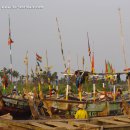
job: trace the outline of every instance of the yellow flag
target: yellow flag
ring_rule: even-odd
[[[40,93],[41,87],[40,82],[38,85],[39,91]]]

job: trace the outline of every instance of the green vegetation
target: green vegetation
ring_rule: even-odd
[[[12,91],[14,87],[14,85],[17,86],[18,92],[19,90],[22,94],[23,92],[23,88],[26,88],[27,91],[33,91],[34,87],[38,90],[38,83],[41,82],[41,88],[44,94],[50,93],[49,92],[49,84],[51,84],[51,88],[56,88],[56,82],[55,84],[56,78],[57,73],[55,72],[52,74],[51,75],[50,79],[51,83],[49,83],[47,73],[45,71],[39,75],[36,76],[32,75],[31,76],[31,81],[29,81],[28,86],[25,85],[25,81],[26,77],[22,75],[20,75],[15,69],[12,73],[13,81],[14,79],[16,80],[12,83],[11,84],[10,77],[11,71],[9,69],[3,68],[2,72],[1,70],[0,72],[0,76],[2,81],[0,87],[2,89],[2,93],[5,94],[10,94]],[[85,81],[82,85],[83,91],[88,92],[92,92],[93,90],[93,82],[91,78],[89,81],[87,77]],[[67,78],[63,77],[59,79],[59,85],[58,83],[59,89],[59,94],[65,94],[66,86],[66,79]],[[75,80],[76,80],[74,76],[70,78],[72,79],[71,80],[70,83],[71,89],[73,93],[78,93],[78,91],[75,84]],[[96,89],[100,91],[103,91],[103,87],[102,86],[103,80],[97,80],[95,81],[96,87]],[[107,91],[112,91],[112,85],[108,82],[106,80],[105,85],[106,92]],[[8,83],[5,89],[4,90],[3,83],[3,77],[6,76]],[[127,86],[125,81],[120,81],[119,86]],[[125,91],[127,87],[123,87],[123,88]]]

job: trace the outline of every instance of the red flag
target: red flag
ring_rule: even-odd
[[[8,45],[10,45],[14,42],[13,41],[10,36],[8,39]]]
[[[87,32],[88,42],[88,51],[90,57],[91,55],[91,51],[89,41],[89,37]]]
[[[95,72],[94,63],[94,54],[93,52],[91,63],[91,72],[94,73]]]
[[[40,62],[42,62],[42,57],[40,56],[36,53],[36,60]]]
[[[130,71],[130,68],[126,68],[122,71]]]
[[[8,41],[8,45],[10,45],[14,42],[13,41],[11,38],[11,34],[10,23],[10,16],[9,19],[9,36]]]

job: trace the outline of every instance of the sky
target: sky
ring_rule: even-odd
[[[117,72],[122,72],[125,67],[122,48],[120,32],[121,29],[118,8],[122,9],[121,10],[122,22],[123,26],[123,30],[125,42],[124,44],[127,63],[128,68],[130,65],[129,57],[130,53],[129,49],[130,47],[130,16],[129,18],[130,7],[129,9],[130,1],[128,0],[0,0],[0,70],[4,67],[9,68],[10,65],[8,39],[8,32],[9,28],[8,21],[8,17],[10,14],[11,26],[11,33],[13,41],[12,48],[13,68],[23,74],[26,72],[26,68],[23,62],[26,52],[28,49],[29,57],[29,72],[31,68],[34,69],[36,64],[36,52],[43,57],[43,61],[41,64],[42,68],[44,68],[46,63],[46,56],[45,54],[47,49],[48,55],[48,61],[50,66],[53,66],[52,72],[56,72],[60,75],[64,70],[63,60],[61,52],[59,36],[57,29],[56,17],[58,18],[59,26],[62,38],[64,53],[66,61],[70,59],[71,68],[74,70],[78,69],[77,60],[77,56],[79,66],[82,70],[82,57],[85,56],[85,69],[90,70],[90,62],[88,54],[88,46],[87,31],[89,36],[91,51],[93,51],[95,56],[95,72],[102,72],[105,67],[105,59],[110,61]],[[30,8],[29,10],[28,5]]]

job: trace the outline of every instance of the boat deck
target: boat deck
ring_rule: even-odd
[[[113,116],[111,117],[101,117],[93,118],[86,120],[68,119],[51,119],[33,120],[10,120],[0,119],[0,129],[6,130],[10,129],[11,130],[46,130],[90,130],[88,129],[95,130],[130,130],[130,116]]]

